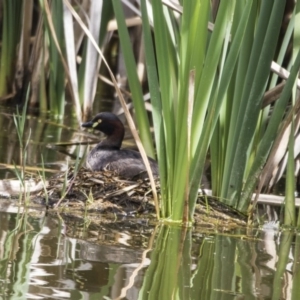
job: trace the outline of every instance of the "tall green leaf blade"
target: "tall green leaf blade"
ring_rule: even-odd
[[[260,111],[261,101],[269,75],[269,70],[274,54],[281,23],[277,21],[282,19],[285,3],[285,1],[276,1],[272,8],[269,2],[262,2],[262,11],[260,17],[260,22],[258,25],[257,32],[258,36],[255,43],[249,64],[251,69],[251,62],[254,66],[248,73],[243,92],[242,100],[242,104],[240,108],[240,115],[236,130],[235,139],[237,147],[228,163],[233,162],[231,169],[228,185],[224,184],[223,187],[228,192],[221,195],[228,199],[229,204],[233,201],[234,197],[239,197],[241,193],[248,148],[252,139]],[[265,18],[270,20],[267,25],[265,21]],[[260,34],[266,32],[265,37]],[[262,29],[259,25],[262,24]],[[267,28],[265,29],[266,24]]]
[[[160,84],[159,86],[161,94],[162,104],[162,109],[163,127],[165,139],[166,159],[166,186],[162,187],[168,192],[163,191],[163,193],[168,196],[162,201],[165,201],[166,213],[165,217],[172,215],[173,201],[172,196],[173,180],[175,156],[174,146],[176,142],[175,130],[174,105],[174,101],[177,101],[175,93],[177,89],[176,83],[177,81],[177,70],[175,70],[175,62],[177,55],[174,46],[174,38],[172,41],[168,25],[165,21],[164,15],[165,15],[164,9],[160,0],[154,0],[152,3],[153,11],[154,31],[155,47],[159,80]]]
[[[203,171],[207,153],[207,147],[205,151],[200,151],[202,141],[208,148],[208,140],[206,141],[201,140],[201,134],[204,133],[203,128],[204,120],[205,120],[210,99],[212,99],[212,90],[218,71],[217,72],[220,57],[222,52],[222,48],[224,40],[226,34],[227,24],[231,22],[233,12],[235,5],[235,1],[221,1],[214,29],[209,41],[203,68],[200,80],[195,91],[195,102],[193,110],[193,114],[191,130],[191,152],[192,162],[190,172],[190,201],[189,203],[191,216],[193,214],[196,200],[197,193],[201,176]],[[205,146],[201,149],[204,150]]]
[[[146,111],[143,100],[143,95],[139,80],[137,74],[136,69],[136,65],[125,20],[122,8],[121,2],[118,0],[113,0],[113,5],[118,25],[119,36],[126,67],[130,89],[132,94],[132,98],[136,112],[136,116],[142,142],[148,155],[151,157],[155,157],[154,148],[150,131],[150,126]]]
[[[273,143],[275,139],[285,111],[287,105],[290,98],[293,85],[297,77],[300,66],[300,52],[299,52],[291,71],[290,75],[286,83],[283,91],[280,97],[276,102],[265,133],[264,134],[258,148],[257,154],[250,171],[243,191],[243,195],[240,202],[239,207],[240,211],[247,211],[247,206],[252,195],[253,190],[261,172],[261,170],[265,163]]]
[[[194,88],[197,84],[202,73],[207,41],[207,31],[206,24],[208,23],[209,5],[209,1],[193,1],[184,1],[180,33],[180,51],[179,55],[180,61],[178,83],[178,108],[176,112],[176,140],[175,153],[176,157],[174,178],[173,199],[184,199],[188,202],[189,192],[189,171],[191,162],[190,149],[190,141],[191,129],[189,123],[192,118],[194,95]],[[182,214],[183,209],[182,205],[174,203],[174,216],[179,219]],[[192,216],[184,217],[191,220]],[[193,76],[192,82],[190,76]]]
[[[155,56],[154,47],[149,21],[147,8],[145,0],[141,0],[141,6],[143,25],[143,35],[145,46],[145,53],[148,82],[151,97],[152,109],[152,113],[154,129],[156,145],[158,161],[159,165],[160,181],[162,196],[165,199],[167,199],[167,169],[165,137],[164,129],[162,108],[161,97],[159,88],[158,72],[156,64]],[[162,216],[166,216],[165,208],[162,202],[161,213]]]
[[[0,69],[0,96],[4,96],[11,91],[14,78],[13,77],[15,69],[14,63],[15,61],[15,56],[17,49],[17,44],[19,43],[20,29],[20,22],[22,18],[21,10],[22,6],[17,0],[3,0],[2,3],[2,33],[1,46]]]
[[[235,1],[221,1],[216,21],[214,28],[207,50],[207,55],[205,59],[204,66],[200,82],[195,93],[195,101],[193,117],[192,128],[192,136],[191,155],[194,156],[202,131],[204,121],[206,114],[206,110],[209,102],[210,96],[212,90],[214,79],[217,73],[218,64],[222,49],[224,39],[226,32],[226,26],[228,22],[230,22],[232,12],[235,5]]]
[[[214,97],[210,101],[210,105],[204,125],[203,130],[197,149],[193,164],[191,170],[191,184],[193,196],[194,198],[196,196],[199,180],[204,168],[205,158],[215,127],[219,119],[219,115],[223,102],[227,98],[223,96],[226,95],[232,77],[235,69],[235,66],[238,60],[240,50],[242,46],[248,23],[249,18],[252,10],[253,5],[253,1],[248,1],[246,6],[244,8],[238,27],[236,34],[234,36],[228,52],[226,61],[225,61],[218,88]],[[190,204],[194,204],[192,200]],[[214,160],[214,157],[210,158]]]
[[[64,40],[63,17],[63,9],[62,2],[56,1],[51,2],[51,17],[48,13],[47,23],[48,42],[49,50],[50,71],[49,80],[50,87],[49,91],[50,97],[50,109],[54,114],[56,118],[62,118],[64,113],[65,103],[65,75],[63,66],[59,52],[55,43],[54,38],[51,33],[50,26],[52,26],[48,22],[52,22],[53,27],[55,31],[55,34],[61,49],[64,49]],[[47,9],[45,9],[45,14],[47,14]],[[49,5],[46,2],[45,5]]]

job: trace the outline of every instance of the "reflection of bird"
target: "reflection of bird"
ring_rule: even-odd
[[[90,121],[82,124],[82,127],[97,129],[107,135],[107,137],[99,143],[96,147],[91,150],[87,157],[87,167],[93,171],[100,171],[105,169],[113,171],[118,175],[122,176],[122,177],[131,179],[144,178],[148,177],[145,166],[140,153],[136,151],[128,149],[120,149],[125,134],[124,126],[117,116],[108,112],[103,112],[98,114]],[[158,169],[157,162],[150,158],[148,158],[154,176],[158,176]]]

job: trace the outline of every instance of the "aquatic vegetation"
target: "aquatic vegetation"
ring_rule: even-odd
[[[157,157],[160,177],[161,199],[157,201],[154,179],[149,175],[156,206],[157,218],[187,225],[192,225],[199,187],[207,165],[211,175],[212,194],[223,203],[251,217],[255,209],[256,201],[252,201],[253,193],[268,189],[273,185],[277,175],[273,173],[274,168],[282,164],[282,169],[277,172],[281,176],[286,168],[287,189],[285,223],[289,225],[296,225],[295,199],[294,195],[295,181],[295,160],[300,159],[296,141],[299,137],[299,98],[295,95],[300,86],[297,76],[300,64],[298,29],[300,4],[293,2],[290,12],[284,15],[287,1],[219,1],[197,0],[181,1],[182,6],[166,0],[141,1],[134,7],[127,1],[92,1],[89,8],[79,5],[77,11],[68,0],[58,2],[39,1],[39,22],[32,25],[36,36],[31,47],[29,31],[21,30],[23,25],[30,26],[21,16],[34,8],[28,4],[17,10],[15,6],[5,6],[11,14],[11,20],[22,19],[16,23],[17,36],[24,40],[16,61],[20,62],[23,54],[27,57],[30,48],[32,60],[36,65],[28,64],[29,80],[23,80],[26,68],[23,64],[16,65],[12,72],[20,70],[19,65],[24,72],[16,72],[25,86],[18,88],[24,90],[29,81],[32,86],[29,105],[33,106],[39,103],[41,111],[49,106],[60,119],[63,115],[67,89],[79,124],[91,114],[93,101],[97,88],[100,65],[104,64],[111,78],[104,80],[113,84],[146,166],[148,157]],[[120,45],[119,57],[126,69],[128,86],[117,81],[102,49],[109,49],[109,37],[112,30],[118,33]],[[13,86],[12,74],[8,74],[7,65],[1,65],[0,96],[7,97]],[[16,40],[7,40],[7,27],[3,25],[3,43],[10,43],[3,46],[1,56],[2,62],[9,49],[16,49]],[[124,95],[132,100],[139,136],[129,111]],[[133,22],[138,23],[141,30],[133,36],[129,27]],[[142,86],[142,78],[147,78],[146,90],[151,96],[145,97]],[[123,4],[138,18],[129,18]],[[151,101],[147,105],[152,117],[147,112],[144,98]],[[151,121],[153,125],[155,144],[152,140]],[[144,65],[143,75],[138,72],[140,65]],[[284,158],[288,154],[289,158],[288,169]],[[288,143],[284,137],[289,134],[290,138]],[[10,57],[6,59],[9,64],[13,63]],[[115,22],[109,22],[114,15]]]

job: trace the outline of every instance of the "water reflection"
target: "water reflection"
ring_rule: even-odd
[[[26,163],[29,173],[35,174],[42,169],[42,158],[45,163],[45,169],[61,169],[66,163],[66,159],[71,159],[76,157],[76,144],[80,143],[82,136],[79,131],[75,130],[79,127],[74,122],[74,118],[68,118],[65,120],[52,120],[50,116],[40,116],[28,115],[26,119],[24,133],[24,142],[28,142]],[[21,154],[19,141],[13,117],[16,112],[15,108],[0,107],[0,124],[1,128],[0,137],[0,179],[14,177],[13,169],[15,164],[20,166],[20,160]],[[69,146],[63,144],[68,142]]]
[[[282,233],[269,229],[250,232],[242,229],[237,232],[224,234],[206,233],[198,229],[190,230],[166,226],[151,226],[146,223],[120,221],[103,223],[97,226],[92,224],[87,228],[82,220],[61,219],[52,215],[41,215],[37,217],[27,215],[0,213],[0,298],[39,299],[217,299],[299,299],[299,248],[299,236],[286,232]]]

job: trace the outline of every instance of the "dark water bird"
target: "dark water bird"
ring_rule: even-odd
[[[129,149],[121,149],[121,147],[125,132],[124,125],[117,116],[112,113],[107,112],[103,112],[98,114],[90,121],[82,124],[82,127],[95,129],[103,132],[107,137],[91,150],[87,157],[86,164],[89,169],[93,171],[110,170],[124,178],[131,179],[147,178],[148,176],[145,165],[139,152]],[[148,158],[154,176],[158,177],[158,166],[156,161],[150,158]]]

